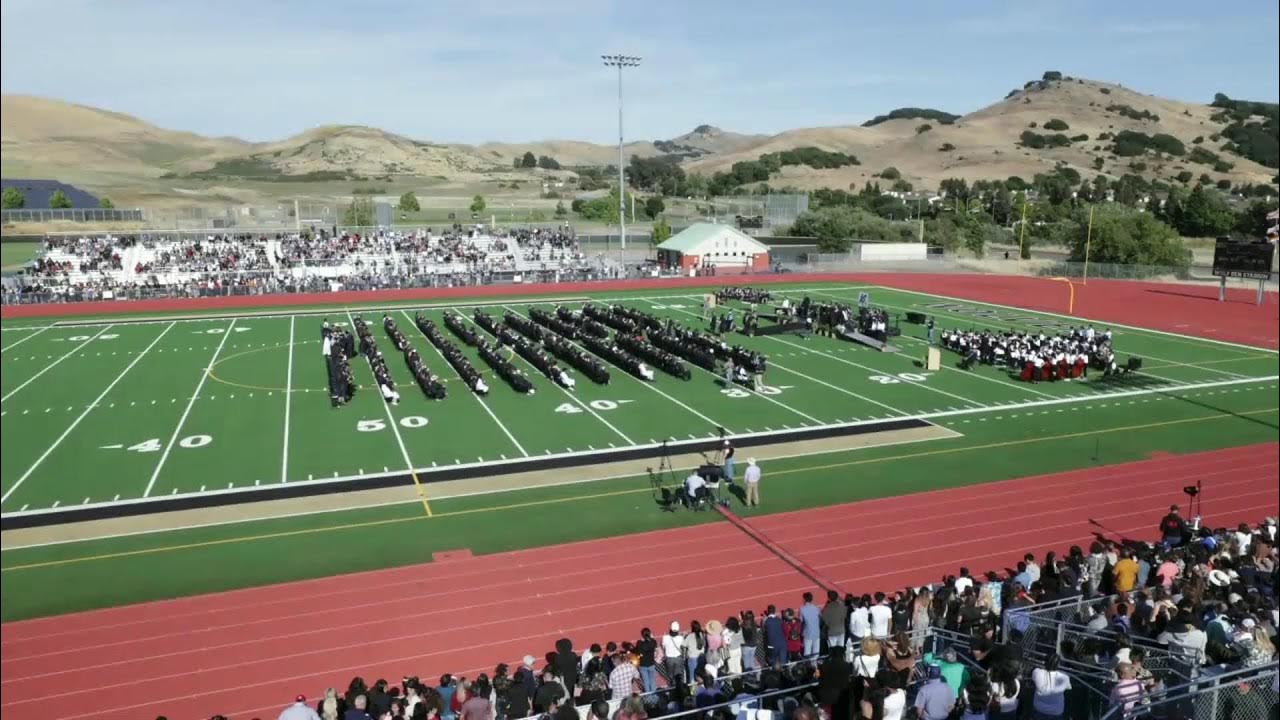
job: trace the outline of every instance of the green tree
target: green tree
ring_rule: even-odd
[[[895,167],[890,166],[884,169],[879,173],[879,177],[886,180],[896,180],[902,177],[899,170]]]
[[[902,178],[898,178],[892,183],[891,190],[899,192],[910,192],[914,189],[912,183]]]
[[[552,157],[544,155],[539,157],[537,161],[538,167],[548,170],[560,170],[561,166],[559,162]]]
[[[482,213],[486,209],[487,205],[482,195],[477,194],[474,197],[469,209],[474,214]]]
[[[25,196],[19,188],[10,186],[4,189],[0,201],[0,205],[5,209],[22,209],[25,205]]]
[[[62,190],[55,190],[55,192],[50,196],[49,205],[51,209],[68,209],[72,207],[72,203]]]
[[[652,225],[651,236],[651,244],[656,246],[670,238],[672,234],[672,229],[666,218],[660,218]]]
[[[1274,210],[1274,205],[1264,201],[1256,200],[1236,213],[1234,232],[1251,239],[1256,239],[1265,237],[1267,231],[1274,223],[1267,220],[1268,213]]]
[[[527,151],[523,156],[521,160],[521,168],[533,168],[537,166],[537,157],[531,152]]]
[[[1215,237],[1229,231],[1235,222],[1230,209],[1220,193],[1202,186],[1198,186],[1191,191],[1177,219],[1176,229],[1183,235],[1189,237]]]
[[[518,156],[513,159],[513,168],[518,169],[522,167],[522,158]]]
[[[1101,171],[1104,166],[1104,159],[1100,156],[1094,158],[1093,162],[1093,166],[1095,170]]]
[[[665,209],[665,204],[662,198],[657,196],[651,196],[644,201],[644,211],[647,217],[654,219],[658,217]]]
[[[698,198],[706,196],[708,191],[708,181],[706,177],[697,173],[692,173],[687,176],[682,184],[680,195]]]
[[[1191,251],[1185,246],[1175,230],[1147,213],[1116,205],[1106,205],[1096,207],[1091,238],[1087,237],[1087,216],[1082,210],[1070,220],[1069,244],[1071,249],[1070,259],[1074,262],[1083,262],[1088,241],[1090,262],[1148,266],[1169,267],[1185,270],[1191,263]]]
[[[1054,131],[1065,131],[1069,129],[1069,124],[1059,118],[1053,118],[1046,122],[1043,126],[1044,129]]]
[[[556,206],[554,213],[555,218],[560,219],[567,217],[568,213],[563,201],[559,201]]]
[[[374,225],[375,219],[374,204],[372,199],[367,197],[355,197],[345,210],[342,219],[343,225],[350,227],[369,227]]]
[[[407,191],[400,197],[398,205],[398,210],[409,212],[416,212],[420,211],[420,205],[416,195],[411,191]]]
[[[1184,170],[1179,172],[1176,176],[1176,180],[1181,183],[1186,184],[1190,182],[1193,177],[1193,172],[1186,170]]]
[[[99,199],[99,209],[114,209],[115,207],[112,201],[108,197],[104,197]]]

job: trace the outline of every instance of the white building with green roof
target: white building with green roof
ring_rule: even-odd
[[[711,223],[697,223],[676,234],[657,246],[659,263],[665,267],[678,268],[684,271],[713,268],[718,272],[736,272],[767,271],[769,267],[769,249],[765,244],[731,226]]]

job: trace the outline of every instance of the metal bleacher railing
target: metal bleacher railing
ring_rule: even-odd
[[[1218,674],[1206,674],[1194,681],[1165,687],[1145,696],[1132,707],[1113,706],[1103,716],[1104,720],[1128,720],[1142,718],[1167,718],[1203,720],[1269,720],[1277,716],[1277,664],[1273,662],[1267,665],[1243,668]]]

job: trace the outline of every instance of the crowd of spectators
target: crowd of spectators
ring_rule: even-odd
[[[1086,549],[1072,546],[1065,554],[1027,555],[1013,567],[976,573],[964,568],[932,585],[858,596],[828,591],[822,601],[807,592],[793,608],[766,607],[759,616],[747,610],[729,618],[672,622],[660,635],[644,627],[634,639],[592,644],[580,653],[566,638],[540,659],[528,654],[514,669],[505,663],[471,678],[446,674],[432,682],[406,676],[398,684],[354,678],[344,693],[331,689],[316,703],[301,697],[280,718],[502,720],[534,716],[544,720],[641,720],[705,708],[709,719],[877,720],[967,718],[1086,718],[1107,710],[1122,712],[1159,700],[1166,691],[1190,678],[1276,663],[1276,521],[1211,530],[1193,528],[1174,509],[1160,522],[1158,544],[1100,537]],[[1067,618],[1076,632],[1060,643],[1061,654],[1024,642],[1029,612],[1053,600],[1076,599],[1079,615]],[[1224,716],[1261,720],[1275,716],[1275,687],[1251,693],[1231,684]],[[1108,678],[1101,690],[1089,676]]]
[[[624,275],[623,268],[601,257],[589,258],[580,250],[573,228],[494,230],[456,225],[436,232],[429,228],[411,231],[376,230],[365,234],[322,228],[274,235],[216,234],[197,239],[156,235],[132,236],[50,237],[45,240],[42,255],[20,274],[3,279],[3,300],[6,304],[162,297],[191,297],[423,287],[476,286],[522,277],[523,283],[614,278]]]

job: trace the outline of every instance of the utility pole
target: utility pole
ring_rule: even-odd
[[[605,66],[616,67],[618,72],[618,173],[620,240],[620,248],[625,254],[626,246],[626,200],[624,170],[623,111],[623,98],[622,71],[624,67],[639,67],[642,57],[614,54],[601,56]]]

